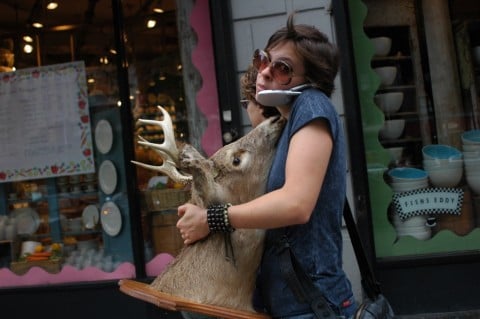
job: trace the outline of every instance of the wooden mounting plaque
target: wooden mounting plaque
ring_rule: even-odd
[[[161,308],[172,311],[186,311],[199,313],[227,319],[268,319],[271,317],[265,314],[246,311],[242,311],[223,307],[201,304],[185,299],[160,292],[154,289],[148,284],[143,283],[132,280],[124,279],[119,281],[120,291],[130,296],[153,304]]]

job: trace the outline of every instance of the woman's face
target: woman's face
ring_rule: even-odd
[[[262,69],[260,68],[258,72],[256,84],[256,93],[265,90],[286,90],[305,83],[306,82],[305,75],[305,71],[302,58],[296,52],[294,44],[290,41],[282,43],[272,48],[267,52],[270,59],[269,63]],[[285,68],[290,68],[291,72],[289,77],[289,81],[282,80],[282,82],[278,81],[280,77],[276,76],[276,70],[272,70],[276,65],[283,66],[282,71],[285,71]],[[276,62],[282,62],[280,63],[274,63]]]

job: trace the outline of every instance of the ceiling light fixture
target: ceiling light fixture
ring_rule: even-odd
[[[58,3],[55,1],[49,1],[47,4],[46,8],[49,10],[54,10],[58,7]]]
[[[45,12],[44,1],[42,0],[39,1],[37,0],[34,5],[32,9],[29,21],[30,22],[32,27],[39,29],[44,27],[45,17]]]
[[[23,35],[23,40],[28,43],[32,43],[33,42],[33,38],[31,36],[27,35],[25,35],[24,37]]]
[[[154,28],[156,24],[156,20],[152,19],[149,19],[147,22],[147,28],[152,29],[150,28]]]
[[[33,52],[33,46],[30,44],[25,44],[23,48],[23,51],[27,54],[29,54]]]
[[[153,6],[153,9],[152,10],[156,13],[163,13],[164,11],[161,6],[161,1],[159,0],[157,0]]]

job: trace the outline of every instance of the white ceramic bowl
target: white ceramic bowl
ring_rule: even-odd
[[[467,183],[470,188],[476,195],[480,195],[480,173],[474,173],[470,174],[466,174],[466,179]]]
[[[455,168],[461,167],[465,164],[463,159],[424,159],[423,162],[422,160],[424,169],[433,168],[433,169],[438,168],[452,168],[457,167]]]
[[[427,219],[427,217],[425,216],[414,216],[409,218],[404,221],[401,220],[397,213],[393,213],[393,223],[395,227],[403,228],[408,227],[425,227]]]
[[[469,167],[465,167],[465,176],[467,177],[471,175],[476,175],[480,174],[480,169]]]
[[[439,144],[431,144],[425,145],[422,149],[422,154],[424,159],[461,159],[463,156],[461,151],[454,147],[449,145]]]
[[[387,66],[383,67],[378,67],[374,68],[374,70],[380,78],[382,87],[383,86],[388,86],[392,85],[395,80],[397,73],[397,67],[393,66]]]
[[[21,245],[21,256],[23,256],[27,254],[30,254],[34,252],[36,247],[42,244],[40,242],[32,241],[23,241]]]
[[[411,182],[419,181],[424,180],[428,178],[428,174],[425,170],[409,167],[397,167],[389,170],[387,174],[390,178],[392,183]]]
[[[466,159],[476,159],[480,158],[480,150],[478,151],[464,151],[463,153],[463,157]]]
[[[476,152],[480,151],[480,145],[474,144],[462,144],[462,148],[464,152]]]
[[[424,223],[423,225],[413,226],[407,226],[401,225],[395,226],[397,232],[401,232],[407,234],[407,233],[420,232],[428,231],[430,229]]]
[[[427,183],[428,185],[428,174],[426,171],[422,170],[425,174],[425,177],[416,177],[406,178],[391,176],[390,174],[390,180],[391,178],[390,184],[401,185],[405,185],[416,186],[424,184],[422,183]]]
[[[421,181],[405,182],[392,182],[390,185],[392,189],[392,191],[397,193],[410,191],[418,189],[427,188],[429,185],[428,180],[419,180]]]
[[[431,229],[429,228],[424,228],[426,229],[414,230],[406,230],[408,231],[401,230],[397,230],[397,234],[399,237],[410,236],[411,236],[419,240],[426,240],[431,238]]]
[[[463,160],[464,162],[464,166],[467,168],[471,168],[475,170],[478,169],[480,170],[480,158],[467,158]]]
[[[464,165],[465,173],[466,175],[473,174],[480,174],[480,159],[467,159],[463,162],[465,163]]]
[[[391,114],[395,113],[399,110],[402,105],[404,97],[404,93],[402,92],[388,92],[386,93],[378,94],[374,96],[374,100],[377,106],[386,114]]]
[[[389,53],[391,49],[392,39],[388,37],[374,37],[376,38],[371,38],[372,43],[374,47],[374,55],[377,56],[387,56]]]
[[[392,120],[385,120],[383,127],[380,129],[379,133],[381,138],[384,139],[392,140],[393,139],[397,139],[402,136],[405,126],[405,119],[394,119]]]
[[[456,187],[460,182],[462,178],[463,174],[463,167],[442,167],[440,168],[434,168],[426,169],[428,173],[431,184],[435,187]]]
[[[463,133],[462,132],[461,139],[463,144],[469,144],[480,145],[480,130],[470,130]]]

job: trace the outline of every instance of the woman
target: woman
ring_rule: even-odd
[[[254,55],[254,64],[258,70],[256,85],[257,98],[262,90],[287,90],[303,84],[311,84],[311,88],[305,90],[289,104],[276,106],[281,115],[287,119],[287,124],[280,138],[268,180],[266,194],[247,203],[232,206],[227,203],[206,209],[187,204],[178,207],[180,219],[177,224],[185,244],[190,244],[207,236],[209,232],[232,231],[236,228],[267,228],[266,246],[259,271],[258,283],[266,311],[274,318],[316,318],[309,304],[299,298],[283,275],[280,265],[278,243],[279,234],[285,234],[291,249],[302,267],[339,318],[348,318],[352,316],[356,307],[350,283],[342,269],[342,246],[341,225],[346,186],[346,157],[343,129],[339,117],[329,99],[334,89],[334,80],[338,71],[338,52],[325,35],[313,27],[304,25],[294,25],[292,14],[288,19],[286,27],[279,30],[271,36],[264,51],[257,50]]]

